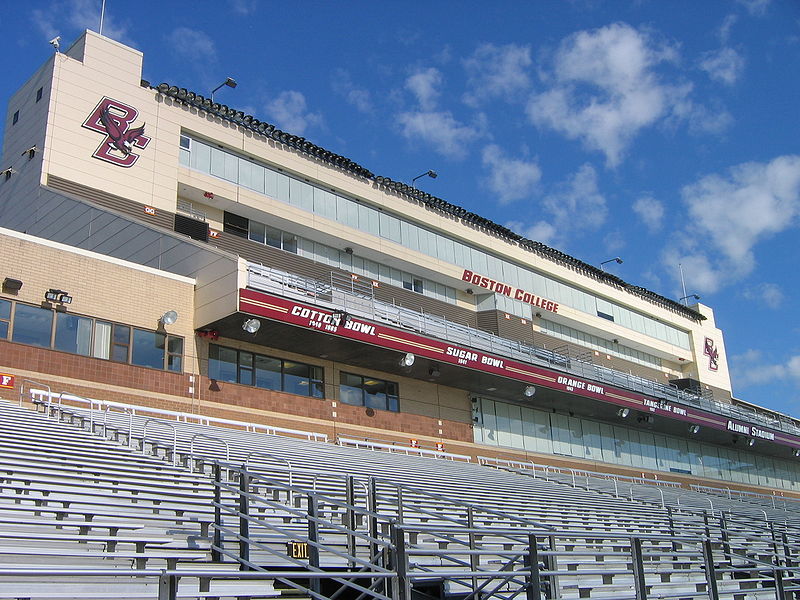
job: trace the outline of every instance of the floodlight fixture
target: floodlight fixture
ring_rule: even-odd
[[[800,457],[800,448],[797,448],[793,449],[793,455],[796,457]]]
[[[5,293],[16,294],[20,290],[24,283],[20,280],[9,277],[5,277],[2,283],[2,291]]]
[[[440,370],[438,366],[435,365],[429,369],[429,376],[433,378],[438,378],[441,374]]]
[[[416,358],[413,353],[406,353],[401,359],[399,363],[401,367],[411,367],[414,363]]]
[[[61,304],[71,304],[73,298],[66,291],[50,288],[45,294],[45,300],[49,302]]]
[[[415,187],[415,183],[417,179],[427,176],[433,179],[435,179],[438,177],[438,173],[433,170],[429,170],[417,176],[412,179],[412,187]]]
[[[689,426],[688,430],[690,434],[697,434],[700,430],[700,426],[695,424],[693,424]]]
[[[178,313],[174,310],[169,310],[160,317],[159,322],[164,325],[172,325],[177,321],[178,317]]]
[[[755,444],[755,439],[753,438],[748,438],[747,443],[748,446],[751,447]]]
[[[698,302],[701,298],[702,297],[696,294],[690,294],[680,298],[679,302],[680,301],[684,301],[684,304],[688,306],[688,299],[693,298],[691,299],[698,300]]]
[[[242,329],[246,332],[252,334],[256,334],[259,330],[261,326],[261,322],[257,319],[248,319],[243,322]]]
[[[526,386],[523,392],[526,397],[533,397],[536,393],[536,387],[532,385]]]
[[[608,263],[615,262],[618,264],[622,264],[624,261],[618,256],[611,259],[606,260],[600,263],[600,266],[601,270],[604,270],[604,265]]]
[[[629,416],[630,412],[630,408],[624,407],[625,408],[621,408],[617,411],[617,415],[622,418],[625,418]]]
[[[233,78],[227,77],[225,81],[216,87],[211,93],[210,98],[213,103],[214,98],[214,94],[223,87],[226,86],[232,88],[236,88],[238,84]]]

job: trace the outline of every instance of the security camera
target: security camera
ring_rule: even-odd
[[[55,37],[49,41],[49,44],[51,44],[57,52],[59,52],[58,51],[60,47],[60,36]]]

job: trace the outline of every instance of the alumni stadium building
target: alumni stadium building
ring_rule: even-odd
[[[325,433],[329,436],[425,449],[445,455],[491,457],[743,489],[800,491],[800,420],[733,398],[723,335],[707,305],[688,306],[637,286],[408,185],[373,173],[354,161],[186,89],[142,81],[142,53],[88,31],[64,53],[56,53],[8,101],[0,181],[0,394],[10,397],[27,386],[44,385],[83,397]]]

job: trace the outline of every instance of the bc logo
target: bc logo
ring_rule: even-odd
[[[133,152],[134,148],[145,149],[151,139],[144,135],[144,125],[134,128],[130,128],[138,115],[138,111],[134,108],[105,96],[86,120],[82,126],[93,131],[103,134],[105,138],[91,156],[127,168],[132,167],[140,156]]]
[[[718,371],[719,361],[719,351],[715,347],[714,341],[710,338],[706,337],[704,341],[704,355],[709,356],[709,370],[714,371]]]

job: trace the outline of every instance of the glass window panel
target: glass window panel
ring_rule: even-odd
[[[402,243],[402,239],[400,221],[398,218],[382,213],[381,213],[379,218],[380,222],[380,233],[382,237],[398,243]]]
[[[362,378],[357,375],[341,372],[340,376],[339,399],[342,403],[359,406],[364,404],[362,385]]]
[[[238,168],[240,160],[238,157],[229,153],[225,153],[225,167],[224,178],[229,181],[234,182],[238,182]]]
[[[364,378],[363,387],[366,406],[372,408],[386,410],[387,408],[386,382],[384,381],[370,378]]]
[[[277,198],[277,194],[278,186],[277,181],[278,177],[278,173],[270,169],[265,169],[264,176],[264,190],[265,194],[273,198]]]
[[[75,354],[80,354],[86,356],[90,354],[92,335],[92,319],[64,313],[57,313],[56,320],[56,329],[54,345],[55,349]]]
[[[265,240],[266,244],[278,248],[282,248],[282,232],[279,230],[266,225],[264,226],[265,236]]]
[[[14,314],[13,341],[21,343],[50,348],[53,317],[53,310],[20,304],[17,303]]]
[[[7,321],[0,321],[0,339],[7,339],[8,336],[9,324]]]
[[[265,234],[265,225],[261,223],[255,221],[249,220],[249,239],[256,242],[264,244],[266,239]]]
[[[226,154],[221,149],[215,148],[211,148],[211,166],[210,173],[215,176],[224,178],[225,172],[225,164]]]
[[[311,385],[310,396],[317,398],[325,398],[323,377],[324,375],[324,371],[322,367],[314,366],[310,366],[310,373]]]
[[[7,300],[0,299],[0,319],[4,319],[6,320],[10,319],[11,309],[11,302]]]
[[[417,227],[402,220],[400,224],[402,241],[403,245],[412,250],[419,251],[419,231]]]
[[[289,183],[290,179],[287,175],[280,173],[276,173],[275,182],[275,192],[274,197],[281,201],[289,203],[290,201],[290,196]]]
[[[336,220],[336,198],[334,194],[328,191],[317,188],[314,189],[314,213],[332,220]]]
[[[167,361],[167,369],[174,372],[182,372],[183,338],[172,336],[167,336],[167,350],[168,354]]]
[[[264,356],[256,355],[255,360],[255,385],[260,388],[275,390],[282,390],[281,375],[281,360],[274,358]]]
[[[98,358],[109,359],[111,350],[111,344],[112,324],[107,322],[95,321],[95,327],[93,345],[93,356]]]
[[[237,350],[215,345],[209,345],[209,362],[208,373],[210,379],[219,381],[236,383],[237,379]]]
[[[284,361],[284,367],[283,390],[286,392],[301,395],[310,395],[309,365],[290,361]]]
[[[552,429],[553,447],[554,454],[570,455],[571,451],[570,444],[569,422],[567,416],[555,413],[550,415],[550,420]]]
[[[336,197],[337,205],[337,221],[351,227],[358,227],[358,219],[357,206],[353,202],[346,198],[339,196]]]
[[[313,211],[314,205],[314,191],[312,186],[305,182],[292,178],[290,181],[290,194],[291,204],[307,211]]]
[[[131,363],[136,365],[154,368],[163,369],[165,364],[165,335],[161,333],[138,329],[133,329],[133,341]]]
[[[286,232],[282,232],[282,249],[287,252],[298,253],[298,240],[297,236],[290,234]]]
[[[195,140],[192,145],[193,145],[191,156],[191,166],[196,169],[207,174],[211,172],[211,149],[207,144],[200,143]]]

